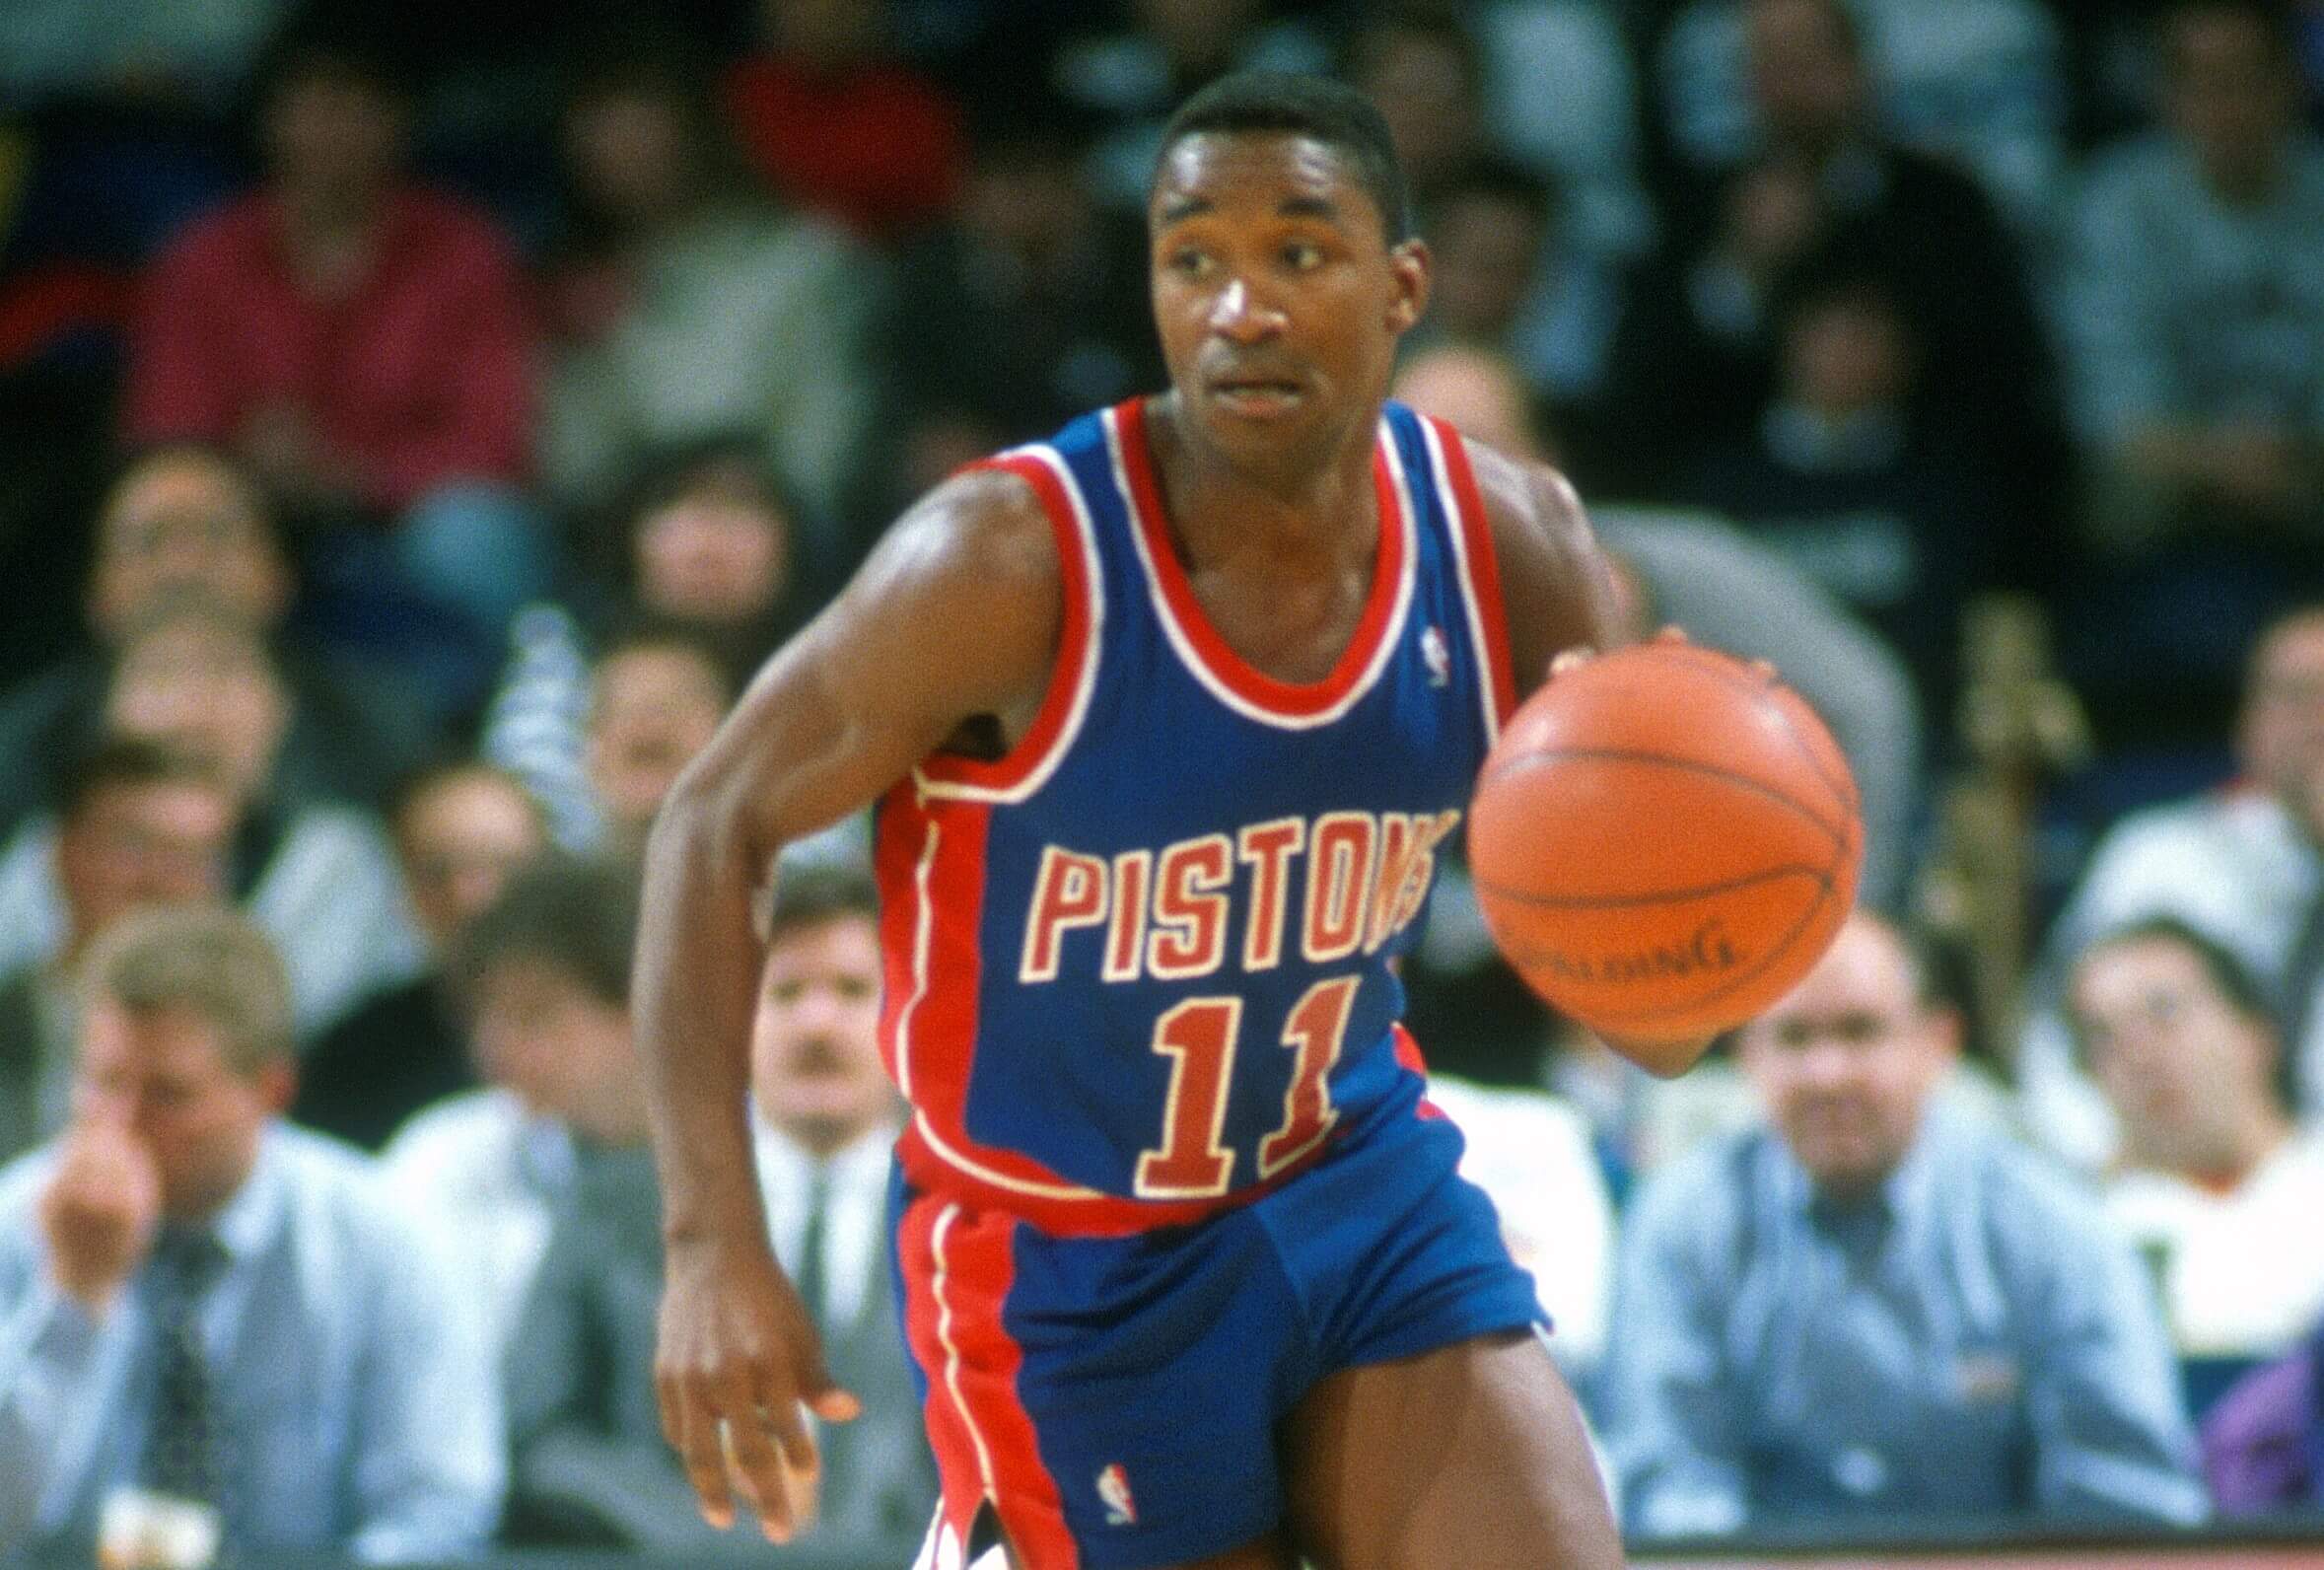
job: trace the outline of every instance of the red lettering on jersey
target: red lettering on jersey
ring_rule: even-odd
[[[1248,972],[1269,968],[1279,963],[1283,953],[1289,863],[1303,845],[1305,829],[1303,820],[1289,817],[1243,827],[1238,836],[1238,857],[1253,868],[1250,903],[1242,952],[1242,965]]]
[[[1058,975],[1062,936],[1068,930],[1102,924],[1108,904],[1107,864],[1101,859],[1049,845],[1043,849],[1029,913],[1021,965],[1021,979],[1027,982],[1051,981]]]
[[[1113,859],[1113,914],[1101,977],[1108,982],[1133,981],[1141,974],[1147,928],[1148,894],[1154,856],[1149,850],[1123,852]]]
[[[1159,979],[1181,979],[1209,974],[1223,964],[1228,902],[1221,891],[1232,881],[1232,849],[1225,834],[1216,833],[1170,845],[1162,853],[1155,880],[1154,931],[1149,942],[1148,972]]]
[[[1357,811],[1327,814],[1316,821],[1309,847],[1303,933],[1303,956],[1309,963],[1325,963],[1343,958],[1357,950],[1365,934],[1376,835],[1373,817]]]

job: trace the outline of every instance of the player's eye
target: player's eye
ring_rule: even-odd
[[[1324,258],[1322,249],[1310,242],[1295,241],[1286,245],[1282,252],[1285,263],[1295,271],[1309,270],[1321,264]]]
[[[1202,277],[1210,270],[1212,259],[1208,253],[1196,250],[1186,249],[1170,252],[1166,259],[1166,264],[1171,271],[1190,278]]]

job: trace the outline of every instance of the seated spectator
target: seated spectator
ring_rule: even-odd
[[[2167,1338],[2139,1261],[2092,1201],[1988,1123],[1932,1101],[1956,1055],[1958,1018],[1929,1003],[1928,980],[1904,939],[1881,919],[1859,912],[1794,992],[1738,1034],[1739,1060],[1763,1097],[1766,1125],[1694,1154],[1647,1182],[1624,1223],[1607,1378],[1608,1433],[1628,1527],[1644,1534],[1724,1533],[1812,1518],[1992,1518],[2054,1522],[2190,1523],[2206,1511]]]
[[[843,1426],[822,1425],[816,1437],[821,1465],[818,1512],[823,1531],[868,1539],[908,1539],[923,1531],[938,1496],[936,1475],[903,1348],[888,1261],[887,1194],[893,1147],[904,1113],[880,1054],[880,959],[876,892],[862,861],[810,863],[786,856],[768,923],[768,951],[752,1035],[751,1103],[757,1166],[775,1252],[820,1332],[826,1362],[837,1385],[858,1398],[863,1413]]]
[[[840,222],[867,240],[892,243],[935,218],[951,199],[963,158],[957,108],[943,89],[892,53],[887,8],[839,0],[758,0],[763,48],[734,65],[724,85],[726,105],[745,156],[770,190],[789,205]]]
[[[131,458],[114,481],[98,520],[85,612],[94,644],[0,696],[0,754],[11,762],[0,782],[0,826],[12,826],[46,801],[56,769],[95,741],[112,657],[130,631],[173,595],[202,592],[272,635],[278,635],[292,597],[292,572],[278,525],[253,480],[230,455],[194,444],[174,444]],[[286,640],[277,646],[280,667],[294,699],[290,729],[282,744],[278,784],[286,795],[330,797],[370,807],[383,806],[393,782],[422,761],[438,742],[412,690],[374,668]]]
[[[1485,123],[1495,144],[1552,180],[1566,196],[1563,237],[1578,254],[1603,258],[1633,253],[1650,240],[1654,220],[1638,178],[1640,130],[1637,74],[1620,8],[1594,0],[1495,0],[1477,8],[1476,26],[1485,53]],[[1557,91],[1541,92],[1544,62],[1554,62]]]
[[[1560,1099],[1529,1089],[1485,1086],[1440,1074],[1430,1075],[1428,1098],[1459,1126],[1466,1142],[1458,1171],[1493,1200],[1512,1258],[1534,1276],[1543,1312],[1553,1323],[1548,1345],[1577,1391],[1589,1392],[1606,1349],[1615,1218],[1605,1178],[1597,1160],[1588,1123]]]
[[[2272,1364],[2246,1375],[2210,1410],[2201,1430],[2205,1473],[2218,1514],[2230,1518],[2324,1509],[2324,1324],[2302,1346]]]
[[[640,856],[657,810],[680,771],[711,741],[734,695],[727,675],[714,654],[688,632],[648,627],[618,638],[599,657],[593,669],[586,748],[587,774],[604,826],[603,848],[618,858]]]
[[[104,710],[107,730],[180,749],[210,770],[236,805],[227,892],[275,939],[290,970],[301,1042],[310,1043],[362,996],[411,975],[421,958],[389,845],[375,819],[350,807],[287,799],[274,785],[290,714],[288,685],[256,627],[204,599],[179,597],[161,605],[124,642]],[[0,852],[0,963],[52,955],[63,941],[64,911],[52,875],[53,817],[32,819]]]
[[[55,1133],[66,1121],[80,1013],[79,968],[94,942],[122,917],[144,907],[221,899],[235,808],[226,793],[200,764],[150,743],[123,740],[100,745],[74,767],[61,794],[53,849],[53,877],[65,923],[61,945],[52,958],[27,962],[0,979],[0,1161],[10,1160]]]
[[[2311,996],[2324,979],[2324,867],[2317,846],[2324,841],[2324,604],[2288,613],[2263,631],[2252,646],[2233,745],[2242,777],[2225,788],[2136,814],[2111,826],[2092,853],[2080,883],[2052,927],[2036,981],[2017,1075],[2032,1112],[2027,1121],[2065,1154],[2092,1167],[2106,1162],[2117,1137],[2110,1111],[2074,1066],[2072,1036],[2058,1005],[2069,962],[2102,934],[2152,916],[2173,915],[2228,950],[2254,973],[2282,1019],[2297,1113],[2324,1115],[2324,1013]]]
[[[2121,1125],[2123,1145],[2103,1192],[2108,1214],[2154,1269],[2172,1334],[2182,1357],[2267,1357],[2283,1351],[2324,1313],[2324,1240],[2315,1237],[2315,1218],[2324,1212],[2324,1131],[2296,1129],[2289,1111],[2281,1039],[2273,1014],[2252,976],[2228,951],[2176,918],[2162,915],[2100,936],[2076,960],[2069,986],[2070,1011],[2083,1057]]]
[[[1966,167],[2015,225],[2031,236],[2045,233],[2065,163],[2067,85],[2060,26],[2036,0],[1850,0],[1864,32],[1885,130],[1909,146]],[[1670,141],[1683,159],[1712,168],[1745,158],[1767,136],[1768,111],[1753,100],[1741,9],[1735,0],[1693,0],[1666,29],[1657,52],[1661,113]]]
[[[2185,668],[2229,680],[2244,636],[2324,559],[2324,146],[2302,123],[2291,41],[2279,9],[2256,0],[2182,0],[2167,7],[2159,34],[2167,78],[2163,130],[2102,157],[2080,194],[2063,302],[2078,435],[2098,476],[2087,515],[2089,538],[2121,578],[2086,597],[2087,640],[2116,682],[2136,688]]]
[[[1080,142],[1063,126],[1016,103],[977,125],[966,179],[949,213],[902,251],[896,270],[899,296],[884,324],[881,359],[904,410],[884,501],[895,509],[961,466],[1009,445],[1045,437],[1084,409],[1108,405],[1164,380],[1150,314],[1146,233],[1141,217],[1099,208],[1079,174]]]
[[[1990,510],[1957,441],[1917,393],[1922,350],[1890,278],[1875,258],[1840,255],[1804,259],[1778,283],[1768,311],[1778,345],[1775,392],[1749,436],[1711,451],[1682,489],[1688,499],[1727,516],[1866,621],[1918,675],[1925,712],[1950,714],[1959,618],[1971,593],[1994,582]]]
[[[431,962],[426,971],[364,1000],[305,1056],[293,1119],[376,1152],[414,1112],[476,1084],[470,1046],[440,962],[462,928],[499,898],[509,880],[542,853],[547,843],[545,816],[518,780],[486,764],[463,760],[431,768],[410,782],[390,821],[405,891]]]
[[[610,864],[550,854],[512,878],[500,898],[462,926],[444,959],[444,973],[461,1001],[483,1089],[455,1096],[408,1120],[383,1154],[383,1166],[398,1194],[445,1249],[470,1288],[470,1308],[494,1353],[505,1356],[548,1242],[552,1217],[574,1192],[577,1142],[620,1145],[641,1110],[627,1040],[626,1002],[636,901],[635,877]]]
[[[531,350],[515,260],[502,237],[480,216],[409,182],[401,170],[406,105],[387,56],[350,36],[293,35],[263,82],[258,112],[267,175],[260,189],[195,224],[153,264],[131,349],[121,425],[131,442],[198,440],[234,449],[305,519],[331,527],[314,561],[324,597],[395,622],[368,633],[407,663],[454,714],[470,699],[515,608],[540,592],[552,571],[546,531],[518,489],[530,464]]]
[[[749,445],[729,437],[679,449],[654,464],[625,514],[616,550],[619,592],[608,615],[544,603],[526,607],[512,628],[513,653],[486,715],[480,745],[482,755],[515,774],[547,810],[559,845],[584,854],[602,841],[606,825],[587,770],[592,645],[622,620],[684,631],[717,654],[731,690],[739,691],[766,658],[820,603],[828,563],[818,563],[798,526],[798,512]]]
[[[1950,415],[1976,473],[1998,477],[1994,505],[2007,520],[1994,527],[2046,543],[2062,464],[2055,369],[2018,248],[1982,189],[1946,162],[1896,143],[1876,121],[1864,40],[1845,0],[1740,0],[1752,101],[1765,128],[1765,143],[1747,160],[1721,168],[1672,199],[1663,249],[1629,287],[1613,361],[1627,386],[1625,404],[1636,443],[1628,472],[1652,485],[1674,459],[1683,464],[1729,442],[1748,440],[1774,390],[1778,343],[1771,312],[1780,278],[1825,248],[1869,259],[1885,276],[1920,351],[1916,413]]]
[[[575,83],[562,113],[561,149],[574,205],[564,246],[546,278],[550,336],[541,448],[543,477],[569,508],[602,510],[648,458],[678,445],[742,432],[810,511],[796,521],[827,556],[841,553],[834,532],[860,477],[874,395],[868,334],[879,297],[878,275],[836,226],[780,209],[747,187],[702,81],[682,59],[634,54],[602,60]]]
[[[497,1396],[479,1344],[460,1332],[455,1282],[437,1272],[425,1243],[398,1220],[373,1170],[338,1145],[280,1123],[295,1079],[287,976],[262,932],[217,906],[144,912],[116,926],[91,957],[72,1126],[54,1143],[0,1172],[0,1541],[88,1560],[104,1515],[194,1507],[235,1554],[330,1552],[379,1563],[435,1559],[480,1548],[498,1516],[504,1478]]]

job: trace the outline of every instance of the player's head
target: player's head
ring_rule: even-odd
[[[630,965],[638,926],[639,881],[635,870],[623,862],[548,854],[513,877],[499,899],[461,929],[448,956],[445,968],[467,1005],[478,1067],[488,1081],[513,1091],[530,1108],[610,1143],[627,1143],[643,1137],[642,1083],[634,1049],[629,1007]]]
[[[1160,339],[1186,430],[1234,459],[1312,453],[1369,439],[1376,408],[1388,386],[1396,341],[1421,316],[1428,289],[1427,250],[1411,237],[1404,185],[1385,124],[1367,100],[1340,84],[1309,76],[1244,73],[1224,78],[1187,101],[1165,128],[1149,197],[1153,297]]]
[[[2126,1157],[2136,1164],[2211,1178],[2234,1177],[2249,1156],[2253,1128],[2282,1123],[2289,1104],[2287,1065],[2274,1013],[2251,972],[2224,947],[2176,918],[2158,917],[2124,926],[2093,941],[2075,961],[2068,991],[2070,1013],[2079,1049],[2121,1122]]]
[[[769,944],[752,1036],[752,1090],[761,1114],[773,1126],[811,1150],[830,1154],[887,1122],[897,1103],[880,1056],[880,960],[874,884],[854,862],[818,861],[785,868],[778,881],[769,922]]]
[[[2320,843],[2324,843],[2324,604],[2311,604],[2282,614],[2264,629],[2253,645],[2236,735],[2240,763],[2253,780],[2275,797]]]
[[[123,1126],[145,1145],[159,1174],[165,1213],[186,1218],[208,1215],[232,1196],[249,1174],[264,1125],[288,1105],[295,1085],[293,1016],[287,972],[271,940],[245,916],[223,906],[206,904],[139,911],[109,930],[88,957],[74,1094],[76,1117]]]
[[[1929,964],[1906,935],[1882,918],[1861,909],[1850,917],[1823,958],[1793,991],[1737,1034],[1739,1059],[1760,1095],[1768,1115],[1800,1166],[1823,1191],[1847,1197],[1867,1193],[1896,1170],[1917,1138],[1927,1101],[1958,1050],[1958,1017],[1933,999]]]

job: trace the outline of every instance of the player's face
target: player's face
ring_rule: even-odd
[[[1827,1192],[1859,1194],[1881,1182],[1902,1161],[1918,1132],[1926,1100],[1952,1056],[1950,1017],[1926,1008],[1919,999],[1911,964],[1894,937],[1875,921],[1858,915],[1846,925],[1822,961],[1795,990],[1740,1035],[1740,1055],[1772,1120],[1802,1169]]]
[[[1185,430],[1228,455],[1273,455],[1287,448],[1324,450],[1361,428],[1364,440],[1388,384],[1398,337],[1417,321],[1428,293],[1426,252],[1417,242],[1389,245],[1382,216],[1342,151],[1302,135],[1265,133],[1204,133],[1183,138],[1166,155],[1150,199],[1152,292],[1159,334]]]
[[[2121,1121],[2130,1158],[2169,1171],[2216,1174],[2236,1159],[2240,1120],[2256,1099],[2265,1099],[2276,1047],[2269,1031],[2234,1011],[2193,952],[2163,937],[2111,943],[2089,954],[2075,970],[2073,1012],[2089,1065]]]
[[[895,1106],[895,1094],[885,1075],[878,1044],[880,965],[877,928],[870,916],[849,914],[780,933],[770,949],[752,1034],[753,1095],[769,1122],[817,1149],[837,1149],[885,1120]]]

